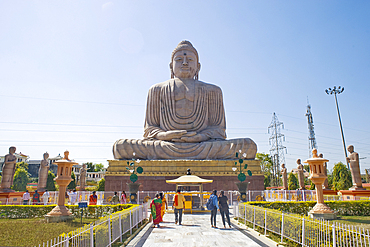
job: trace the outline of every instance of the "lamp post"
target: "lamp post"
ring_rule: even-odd
[[[335,85],[333,89],[329,88],[324,91],[329,95],[330,93],[330,95],[334,94],[335,98],[335,99],[337,110],[339,121],[342,138],[343,145],[345,154],[345,158],[347,165],[348,169],[350,169],[349,166],[347,159],[347,153],[344,136],[341,120],[339,108],[337,98],[337,94],[339,94],[343,92],[344,91],[344,87],[339,86],[337,89]]]

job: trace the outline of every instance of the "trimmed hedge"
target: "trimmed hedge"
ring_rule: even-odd
[[[23,218],[32,218],[43,217],[53,209],[57,205],[0,205],[0,218],[8,218],[12,219]],[[83,217],[88,218],[98,218],[103,217],[122,210],[127,209],[134,206],[136,204],[117,204],[115,205],[90,205],[83,210]],[[76,205],[65,205],[71,212],[74,216],[79,217],[81,216],[81,209]]]
[[[370,200],[359,200],[355,201],[326,201],[325,204],[327,205],[339,215],[354,216],[370,216]],[[310,210],[315,206],[316,202],[314,201],[307,201],[305,202],[247,202],[247,204],[271,209],[275,209],[280,211],[285,212],[302,215],[307,215]]]

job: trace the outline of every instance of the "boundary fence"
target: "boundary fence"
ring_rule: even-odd
[[[318,246],[326,246],[335,247],[340,246],[363,247],[370,246],[370,237],[369,230],[357,227],[324,220],[317,220],[306,217],[302,217],[273,210],[240,203],[237,212],[239,219],[243,221],[246,226],[248,221],[248,223],[252,224],[254,230],[260,227],[266,236],[270,233],[273,233],[280,236],[280,242],[282,243],[287,240],[292,241],[303,246],[315,247]]]
[[[145,204],[121,211],[105,217],[95,222],[65,234],[63,234],[58,237],[43,243],[38,246],[41,247],[91,247],[103,247],[110,246],[119,239],[122,243],[122,236],[129,232],[132,234],[133,229],[138,227],[141,222],[148,217],[148,205],[146,202]]]

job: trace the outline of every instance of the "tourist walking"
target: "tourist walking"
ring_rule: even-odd
[[[44,204],[45,205],[47,205],[49,201],[50,192],[49,194],[48,190],[45,190],[45,191],[41,197]]]
[[[207,209],[211,210],[211,226],[215,228],[217,228],[216,226],[216,222],[217,210],[219,210],[217,194],[217,190],[213,190],[213,192],[208,201],[210,201],[206,203],[212,207],[210,208],[207,207]]]
[[[23,201],[23,205],[28,205],[29,203],[30,197],[30,195],[27,189],[26,191],[23,195],[23,199],[22,197]]]
[[[114,196],[112,197],[111,202],[113,204],[118,204],[120,200],[119,199],[118,194],[117,196],[117,192],[114,192]]]
[[[75,205],[77,201],[77,194],[76,189],[73,189],[73,191],[69,193],[70,204],[73,205]]]
[[[154,199],[152,201],[150,205],[152,218],[153,220],[154,227],[158,227],[159,229],[159,223],[162,222],[161,209],[162,205],[162,201],[160,198],[159,194],[156,194]]]
[[[168,210],[168,206],[167,201],[163,193],[162,192],[160,193],[159,194],[162,201],[161,212],[162,219],[163,221],[163,217],[166,211],[167,208]]]
[[[127,199],[125,191],[122,191],[121,198],[121,204],[126,204],[127,203]]]
[[[37,191],[36,189],[35,192],[36,193],[34,193],[32,198],[33,204],[39,205],[40,201],[40,196],[38,192]]]
[[[185,207],[185,198],[183,194],[181,194],[181,190],[179,189],[178,189],[176,194],[175,194],[173,203],[175,218],[175,224],[179,223],[180,226],[182,223],[182,217],[183,211]]]
[[[226,217],[229,227],[230,228],[231,228],[229,212],[228,200],[227,196],[224,195],[224,191],[221,190],[218,199],[219,207],[221,215],[224,228],[226,228],[225,220],[225,216]]]
[[[96,191],[93,191],[91,196],[90,194],[89,201],[89,205],[97,205],[97,198]]]

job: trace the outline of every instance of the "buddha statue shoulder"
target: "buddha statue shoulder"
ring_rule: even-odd
[[[235,153],[240,150],[247,154],[247,158],[254,159],[257,151],[257,146],[251,139],[245,138],[226,140],[226,123],[223,103],[222,90],[218,86],[203,82],[198,80],[200,66],[198,52],[189,41],[181,41],[172,53],[170,66],[171,72],[171,79],[164,82],[153,85],[149,90],[147,101],[146,114],[143,140],[127,139],[120,139],[113,145],[113,154],[116,159],[131,159],[135,153],[135,158],[146,159],[230,159],[235,158]]]

